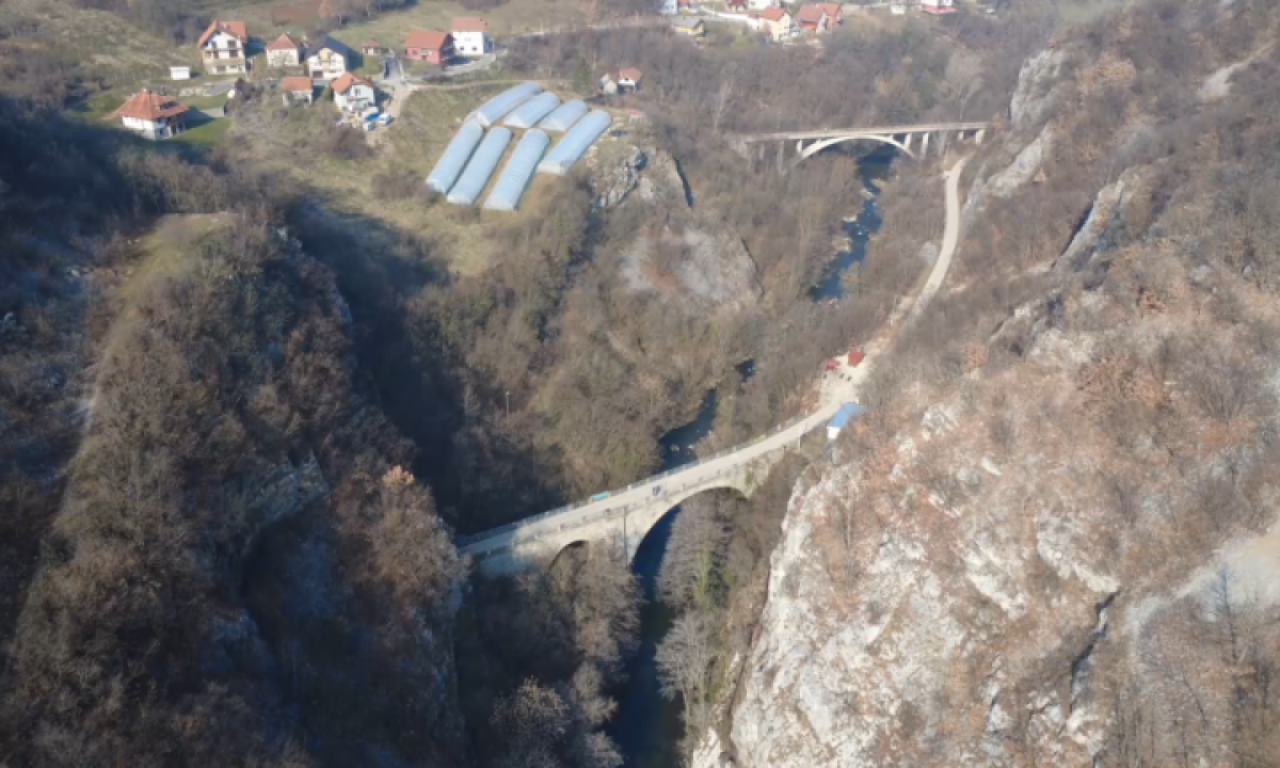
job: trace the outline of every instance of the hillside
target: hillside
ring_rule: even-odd
[[[759,634],[750,647],[730,717],[702,741],[695,765],[716,766],[723,751],[745,767],[915,765],[1276,765],[1280,747],[1273,673],[1280,654],[1277,414],[1277,190],[1277,71],[1277,16],[1268,2],[1150,3],[1065,34],[1023,66],[1001,135],[970,161],[965,241],[942,295],[878,368],[862,399],[875,413],[837,444],[834,465],[811,467],[794,490],[773,559]]]

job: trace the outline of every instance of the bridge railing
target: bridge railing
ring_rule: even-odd
[[[456,539],[457,547],[465,547],[488,538],[519,530],[556,516],[593,504],[607,502],[609,498],[625,493],[638,487],[652,484],[663,479],[695,470],[700,466],[753,446],[808,419],[813,418],[814,414],[806,414],[793,418],[756,437],[747,443],[731,447],[636,482],[619,489],[608,491],[604,498],[593,497],[575,502],[478,533]],[[628,506],[605,509],[602,514],[621,513]],[[579,522],[584,524],[598,520],[596,515]],[[666,498],[674,494],[667,492],[655,498]],[[723,473],[718,473],[712,477],[720,477]]]

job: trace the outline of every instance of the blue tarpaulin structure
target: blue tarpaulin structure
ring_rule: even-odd
[[[480,195],[501,158],[512,138],[511,130],[503,127],[496,127],[489,131],[472,156],[461,176],[447,196],[447,202],[459,205],[473,205]]]
[[[552,93],[542,93],[527,101],[508,115],[503,122],[505,126],[522,129],[530,129],[560,105],[559,98]]]
[[[541,88],[536,83],[528,82],[513,87],[492,98],[476,110],[471,117],[482,126],[486,128],[493,126],[502,118],[528,100],[541,93]]]
[[[491,192],[485,201],[484,208],[490,210],[515,211],[550,141],[546,133],[535,129],[525,133],[501,173]]]
[[[607,113],[599,110],[593,110],[572,127],[539,165],[538,172],[565,176],[586,151],[608,128],[612,121]]]
[[[428,177],[426,183],[429,188],[441,194],[447,194],[457,180],[475,149],[483,137],[484,131],[478,124],[469,121],[464,123],[449,144]]]

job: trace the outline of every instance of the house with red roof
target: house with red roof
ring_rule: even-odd
[[[837,26],[841,26],[844,20],[843,13],[843,6],[841,3],[829,2],[816,4],[823,9],[827,16],[829,29],[834,30]]]
[[[639,70],[635,68],[625,68],[618,71],[617,84],[620,90],[629,90],[633,91],[639,89],[643,78],[643,73]]]
[[[298,103],[312,104],[314,97],[314,88],[312,79],[307,75],[283,76],[279,84],[279,89],[282,95],[283,102],[287,106]]]
[[[800,7],[795,16],[795,22],[800,29],[809,34],[822,34],[828,31],[830,25],[826,12],[819,4],[805,4]]]
[[[296,67],[300,66],[302,61],[302,44],[286,33],[267,43],[264,47],[268,66],[273,68]]]
[[[463,56],[480,56],[488,51],[487,25],[484,19],[476,17],[459,17],[452,20],[451,31],[456,52]]]
[[[335,103],[340,110],[347,112],[359,112],[371,106],[376,106],[376,92],[372,82],[347,71],[329,84],[332,89]]]
[[[415,29],[410,32],[404,43],[405,57],[411,60],[422,61],[444,67],[451,60],[454,54],[454,42],[451,34],[435,30],[421,30]]]
[[[793,18],[789,12],[779,6],[769,6],[760,11],[760,17],[771,38],[776,41],[783,40],[791,37],[793,30]]]
[[[114,112],[114,116],[120,117],[125,128],[134,132],[146,139],[154,141],[171,137],[180,133],[186,128],[187,107],[162,94],[143,89],[132,96],[119,108]]]
[[[248,42],[247,28],[244,22],[214,20],[197,41],[197,47],[201,50],[203,63],[206,72],[210,74],[247,74],[248,66],[245,48]]]
[[[932,14],[946,14],[955,12],[954,0],[921,0],[921,8],[924,12]]]

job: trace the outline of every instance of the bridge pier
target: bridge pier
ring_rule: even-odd
[[[949,132],[944,130],[939,132],[939,156],[944,157],[946,153],[949,139]]]
[[[930,135],[927,131],[922,134],[922,143],[920,153],[920,160],[926,159],[928,152]]]
[[[911,132],[904,135],[902,143],[906,150],[910,152],[912,143],[914,136]]]
[[[978,129],[974,135],[976,145],[980,146],[982,145],[985,133],[985,129]]]

